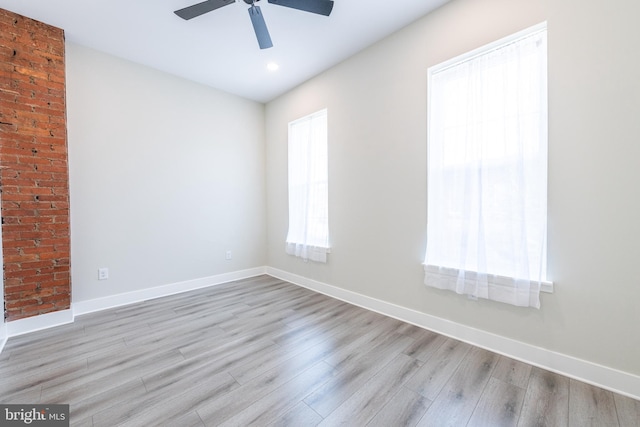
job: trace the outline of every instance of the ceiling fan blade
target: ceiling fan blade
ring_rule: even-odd
[[[233,3],[236,1],[234,0],[208,0],[173,12],[178,16],[186,20],[188,20],[199,16],[219,8]]]
[[[248,10],[260,48],[260,49],[264,49],[271,48],[273,45],[265,22],[259,6],[252,5]]]
[[[318,14],[326,16],[329,16],[332,10],[334,1],[328,0],[268,0],[269,3],[292,8],[304,11]]]

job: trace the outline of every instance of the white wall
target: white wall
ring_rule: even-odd
[[[67,94],[71,205],[72,269],[73,303],[168,284],[207,277],[265,265],[265,245],[266,237],[264,169],[264,106],[259,104],[144,67],[80,46],[67,43]],[[98,267],[109,267],[111,277],[105,281],[97,281]],[[232,250],[233,260],[225,261],[225,250]]]
[[[640,376],[640,309],[640,281],[635,264],[640,257],[640,195],[637,187],[640,182],[640,59],[638,52],[640,4],[636,1],[453,0],[444,7],[266,105],[267,171],[268,266],[484,331]],[[424,287],[422,263],[426,241],[426,105],[428,67],[544,20],[548,20],[549,54],[549,268],[556,292],[542,295],[541,310],[517,308],[488,301],[475,302],[449,292]],[[327,264],[305,263],[284,253],[287,220],[287,122],[326,107],[329,121],[330,227],[332,250]]]

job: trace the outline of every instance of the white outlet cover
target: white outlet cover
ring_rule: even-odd
[[[99,268],[98,271],[98,280],[104,280],[108,279],[109,275],[109,271],[108,268]]]

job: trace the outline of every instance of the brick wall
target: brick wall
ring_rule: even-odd
[[[70,236],[65,91],[64,32],[59,29],[0,9],[0,178],[5,304],[9,321],[70,308]]]

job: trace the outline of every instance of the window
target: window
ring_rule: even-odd
[[[547,181],[547,77],[546,24],[542,24],[429,69],[428,158],[428,208],[427,247],[425,261],[425,284],[478,298],[485,298],[521,306],[539,307],[539,290],[546,280]]]
[[[328,161],[327,138],[327,111],[326,109],[289,123],[288,160],[289,222],[288,234],[286,240],[286,253],[305,259],[325,263],[329,246],[328,217]]]

